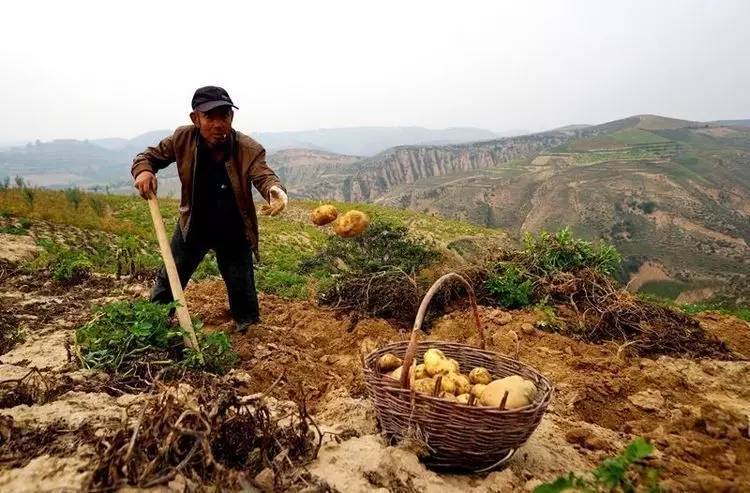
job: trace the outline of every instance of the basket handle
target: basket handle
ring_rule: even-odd
[[[418,333],[422,325],[429,304],[434,295],[447,281],[455,279],[464,284],[467,289],[474,316],[475,324],[480,337],[480,349],[485,350],[485,336],[483,328],[480,321],[475,292],[469,282],[457,273],[449,273],[444,275],[434,282],[425,295],[419,307],[418,312],[413,327],[410,340],[403,361],[403,368],[401,378],[401,387],[405,389],[409,389],[409,370],[414,359],[416,352]]]

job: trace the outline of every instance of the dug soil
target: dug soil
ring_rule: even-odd
[[[291,301],[272,296],[261,295],[263,323],[243,335],[234,332],[222,281],[206,281],[189,285],[186,293],[190,311],[204,320],[208,330],[227,330],[240,357],[239,367],[228,376],[242,395],[262,392],[280,401],[305,395],[313,416],[326,433],[317,459],[305,465],[305,478],[294,489],[351,492],[527,491],[568,471],[586,472],[639,436],[647,437],[658,450],[652,464],[661,469],[662,487],[674,491],[746,491],[750,489],[750,362],[662,357],[651,359],[634,357],[626,345],[586,343],[536,328],[544,315],[530,311],[506,311],[480,306],[489,349],[514,356],[545,374],[556,385],[552,403],[540,426],[503,471],[481,474],[438,474],[425,468],[411,449],[390,443],[379,434],[374,408],[367,397],[362,374],[362,355],[388,342],[406,340],[408,328],[382,319],[356,319],[306,301]],[[4,326],[21,327],[21,334],[0,358],[0,395],[5,403],[0,410],[0,491],[77,491],[88,486],[96,456],[92,440],[118,425],[143,396],[120,388],[104,373],[78,370],[74,355],[66,349],[75,328],[89,317],[92,305],[145,295],[148,285],[97,277],[71,288],[15,272],[0,279],[0,300]],[[435,319],[422,337],[477,345],[479,341],[469,311],[462,307]],[[743,321],[719,315],[701,316],[703,328],[725,341],[738,356],[750,354],[750,326]],[[177,476],[160,487],[180,491],[200,487]],[[264,490],[273,487],[266,473],[250,478],[248,486]]]

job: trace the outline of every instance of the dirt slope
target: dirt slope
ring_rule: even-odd
[[[639,435],[652,439],[659,451],[656,462],[663,470],[663,485],[677,491],[742,491],[750,488],[750,363],[660,358],[656,360],[633,358],[615,345],[590,345],[532,327],[539,315],[525,311],[511,312],[481,308],[491,349],[515,355],[544,373],[557,385],[554,400],[540,427],[505,470],[485,475],[445,475],[426,470],[410,450],[390,445],[379,435],[372,405],[365,396],[360,367],[360,352],[407,336],[399,327],[380,319],[355,320],[311,303],[261,296],[264,324],[245,336],[232,334],[233,342],[242,359],[239,379],[246,394],[271,389],[272,396],[284,399],[304,388],[309,394],[315,415],[326,430],[344,434],[341,443],[327,438],[317,460],[307,466],[312,478],[320,478],[333,491],[526,491],[567,471],[586,471]],[[47,280],[17,274],[4,276],[0,289],[2,307],[24,307],[16,312],[24,324],[27,340],[0,357],[0,393],[5,396],[32,370],[39,393],[21,402],[4,399],[0,414],[0,491],[77,491],[87,482],[94,457],[84,438],[112,426],[139,397],[109,390],[107,375],[76,370],[64,346],[92,304],[143,295],[148,286],[98,278],[78,286],[63,288]],[[189,307],[213,329],[231,329],[223,285],[216,280],[190,285],[187,291]],[[477,344],[468,311],[457,311],[436,320],[428,337]],[[705,316],[704,326],[726,340],[735,350],[748,355],[748,324],[727,317]],[[181,491],[186,485],[177,478],[166,487]],[[269,484],[260,476],[257,485]]]

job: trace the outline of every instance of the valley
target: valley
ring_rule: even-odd
[[[643,284],[640,288],[657,295],[668,294],[673,298],[683,293],[704,293],[735,301],[748,300],[750,259],[750,129],[684,121],[653,116],[640,116],[603,124],[486,142],[442,147],[409,146],[396,148],[348,166],[348,171],[296,185],[295,192],[300,197],[322,200],[360,200],[410,209],[515,232],[549,230],[571,226],[575,233],[590,239],[602,239],[613,243],[627,259],[621,279],[627,282],[645,262],[657,263],[667,278]]]

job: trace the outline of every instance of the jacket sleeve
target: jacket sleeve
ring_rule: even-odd
[[[275,185],[286,191],[277,175],[266,163],[266,152],[263,148],[254,159],[250,166],[249,172],[252,183],[265,200],[270,202],[269,197],[269,189]]]
[[[131,169],[131,173],[134,179],[140,173],[144,171],[149,171],[155,173],[160,169],[164,168],[175,161],[174,134],[165,138],[156,145],[150,147],[135,156]]]

